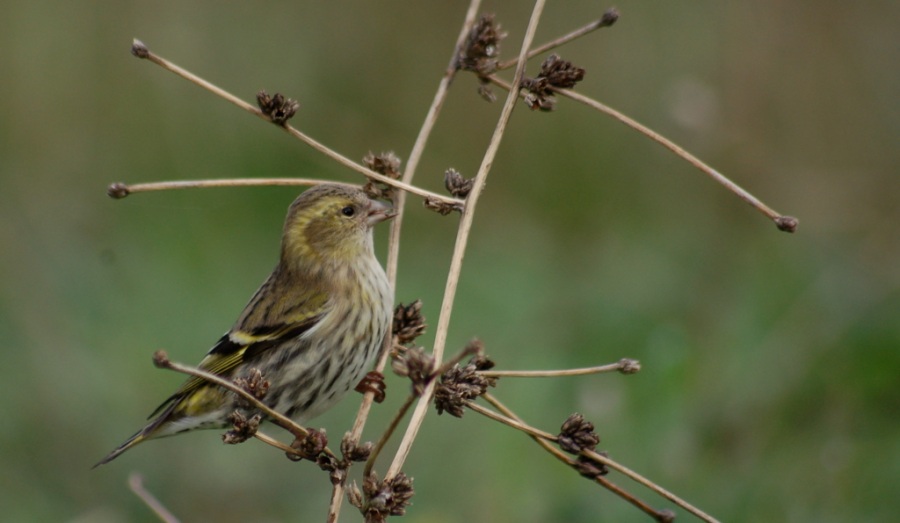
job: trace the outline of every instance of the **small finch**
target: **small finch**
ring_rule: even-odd
[[[366,196],[362,190],[328,184],[314,187],[301,194],[289,208],[284,226],[280,259],[274,270],[252,297],[232,328],[216,343],[200,363],[199,368],[229,379],[247,376],[251,369],[258,369],[270,385],[262,401],[300,424],[327,410],[361,380],[377,356],[392,317],[393,292],[383,269],[374,255],[372,230],[375,224],[395,216],[391,208]],[[94,466],[105,464],[140,442],[197,429],[223,428],[231,425],[230,414],[236,410],[247,413],[247,405],[238,401],[237,395],[199,378],[191,377],[151,415],[152,421]]]

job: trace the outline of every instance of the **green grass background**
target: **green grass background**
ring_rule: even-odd
[[[801,219],[796,235],[784,234],[742,202],[654,143],[609,119],[563,99],[550,115],[517,108],[479,205],[449,336],[450,351],[478,335],[500,368],[531,369],[588,366],[632,356],[644,364],[640,374],[502,382],[496,393],[530,422],[554,433],[570,412],[582,412],[596,424],[603,450],[724,521],[892,521],[900,509],[900,291],[900,101],[900,5],[889,1],[620,2],[620,23],[566,46],[559,53],[588,70],[578,90],[612,105],[670,137],[776,208]],[[182,377],[152,368],[150,354],[163,347],[177,360],[194,364],[230,324],[275,262],[283,213],[298,191],[290,188],[217,189],[145,194],[114,202],[104,194],[107,183],[216,177],[313,176],[356,182],[360,179],[263,122],[128,53],[132,38],[249,101],[261,87],[300,99],[296,126],[352,158],[388,149],[406,158],[456,38],[466,5],[461,2],[113,2],[90,2],[3,2],[0,33],[0,336],[3,341],[0,392],[0,519],[7,521],[155,521],[153,514],[127,490],[126,476],[138,470],[154,493],[184,521],[323,521],[329,489],[323,473],[255,443],[225,448],[214,431],[150,443],[95,471],[90,466],[139,427],[147,414],[179,384]],[[418,489],[407,519],[418,522],[648,521],[642,513],[563,467],[517,433],[470,413],[462,419],[428,416],[406,468]],[[457,78],[416,183],[439,191],[446,167],[474,175],[501,105],[481,102],[472,76]],[[423,298],[430,325],[435,325],[458,219],[428,212],[412,200],[403,241],[397,299]],[[607,3],[550,2],[536,40],[540,43],[598,17]],[[509,33],[502,55],[513,56],[531,8],[523,2],[486,2]],[[403,380],[390,376],[388,402],[376,409],[367,436],[374,439],[407,390]],[[355,415],[355,398],[317,421],[337,441]],[[635,486],[633,490],[659,508],[672,505]],[[343,521],[359,519],[346,505]]]

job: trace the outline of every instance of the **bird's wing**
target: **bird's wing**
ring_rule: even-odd
[[[299,312],[280,317],[281,322],[263,323],[251,327],[246,320],[243,325],[238,325],[219,339],[197,367],[201,370],[218,375],[225,375],[240,364],[267,350],[281,345],[284,341],[298,337],[318,323],[329,307],[324,295],[301,300],[302,306],[289,308]],[[160,405],[148,418],[151,418],[164,409],[169,403],[190,395],[207,382],[201,377],[191,377],[171,396]]]

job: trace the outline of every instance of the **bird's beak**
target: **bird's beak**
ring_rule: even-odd
[[[366,222],[369,226],[373,226],[378,223],[394,217],[397,213],[394,209],[379,201],[375,200],[371,200],[368,210]]]

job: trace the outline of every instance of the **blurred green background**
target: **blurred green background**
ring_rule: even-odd
[[[578,90],[622,110],[684,146],[780,211],[801,218],[798,234],[784,234],[742,202],[654,143],[607,118],[563,99],[553,114],[516,110],[478,209],[450,333],[450,351],[478,335],[501,369],[586,367],[632,356],[644,364],[641,374],[502,382],[496,394],[530,422],[552,432],[575,410],[592,419],[610,455],[725,521],[892,521],[900,509],[897,487],[900,476],[900,143],[900,3],[885,1],[619,2],[620,22],[558,51],[588,71]],[[269,2],[250,5],[213,2],[4,2],[0,26],[0,335],[4,341],[0,403],[0,518],[9,521],[155,521],[153,514],[126,488],[128,474],[140,471],[149,489],[185,521],[323,521],[329,489],[323,473],[255,443],[225,448],[214,431],[150,443],[95,471],[90,466],[133,432],[183,378],[151,367],[150,354],[162,347],[176,360],[194,364],[227,328],[275,262],[283,213],[298,191],[292,188],[215,189],[145,194],[114,202],[104,194],[108,183],[215,177],[308,176],[360,181],[296,140],[128,52],[132,39],[249,101],[261,87],[300,99],[295,125],[352,158],[388,149],[406,157],[451,52],[465,9],[464,2],[359,2]],[[636,509],[563,467],[519,434],[470,413],[462,419],[429,416],[405,469],[418,489],[407,519],[419,522],[648,521]],[[439,191],[448,166],[473,176],[501,106],[478,98],[474,77],[458,77],[420,169],[417,184]],[[457,219],[428,212],[412,199],[402,249],[397,300],[423,299],[430,324],[435,326]],[[608,4],[574,1],[549,4],[536,41],[542,42],[599,17]],[[523,2],[486,2],[509,33],[502,56],[514,55],[531,7]],[[408,386],[391,375],[388,401],[376,410],[366,436],[376,438]],[[355,414],[355,397],[315,422],[338,440]],[[673,506],[636,486],[633,490],[656,507]],[[345,504],[344,521],[359,520]]]

